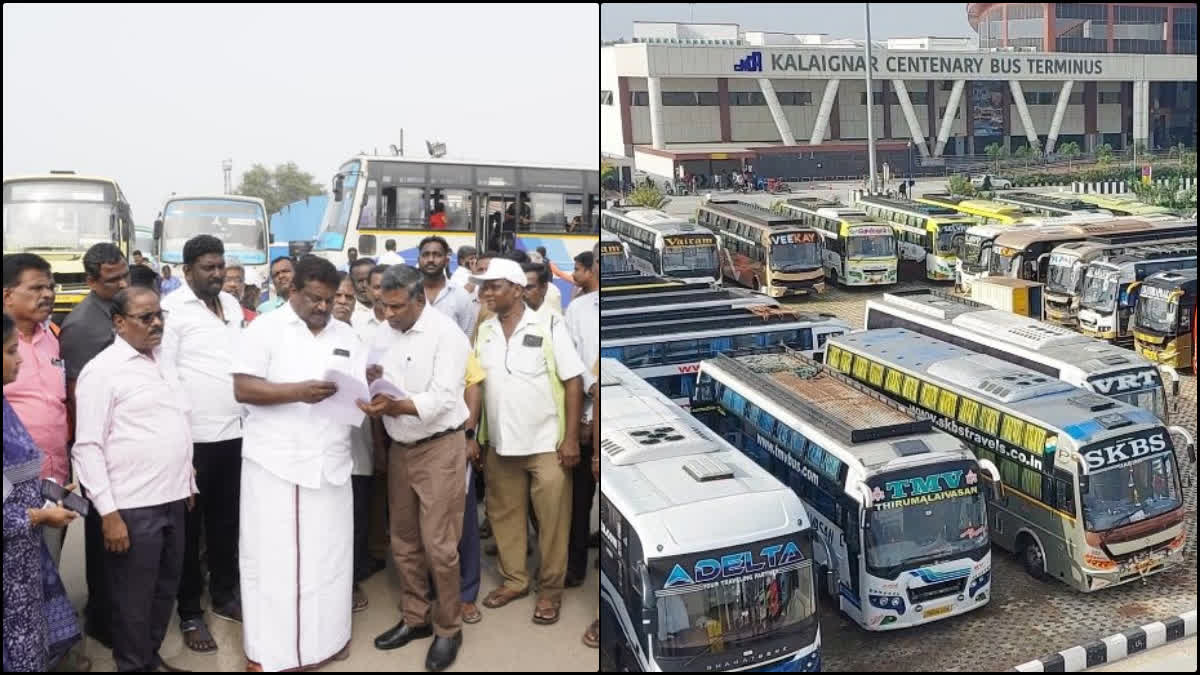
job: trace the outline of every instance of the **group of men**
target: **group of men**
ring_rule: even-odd
[[[219,649],[204,620],[202,548],[214,616],[243,624],[245,652],[250,670],[308,669],[350,655],[351,614],[368,606],[358,584],[384,566],[380,557],[390,555],[402,587],[400,622],[373,641],[385,651],[433,636],[425,665],[436,672],[453,664],[462,641],[462,622],[479,622],[480,542],[476,490],[482,487],[503,581],[481,604],[498,608],[537,591],[530,619],[542,625],[557,622],[564,586],[581,584],[588,570],[589,522],[597,468],[591,409],[599,351],[598,256],[595,250],[575,257],[576,295],[565,312],[551,296],[548,264],[519,263],[525,255],[458,251],[459,272],[448,279],[449,245],[440,236],[427,237],[418,248],[418,267],[354,259],[344,273],[319,256],[275,259],[269,269],[276,296],[251,310],[240,304],[245,271],[226,261],[221,240],[198,234],[183,247],[182,284],[167,297],[156,286],[130,283],[130,265],[115,244],[95,244],[82,260],[90,292],[57,329],[48,319],[55,297],[50,265],[32,253],[4,257],[4,310],[16,322],[24,368],[4,393],[47,458],[45,472],[64,485],[75,475],[91,505],[86,518],[87,633],[112,649],[119,670],[176,670],[157,655],[176,600],[185,645],[202,653]],[[58,560],[65,531],[47,528],[47,541]],[[530,526],[539,544],[539,570],[529,571]]]

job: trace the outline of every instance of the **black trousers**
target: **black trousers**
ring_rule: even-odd
[[[207,562],[210,575],[210,590],[213,608],[225,608],[235,600],[239,581],[239,570],[237,557],[242,439],[238,438],[219,442],[194,444],[193,460],[199,492],[194,509],[186,514],[183,572],[178,592],[178,615],[184,620],[203,616],[202,599],[204,584],[200,561],[201,522],[207,539]]]
[[[369,563],[368,546],[368,532],[369,510],[373,476],[351,475],[353,498],[353,577],[354,583],[358,583],[367,578],[371,570]]]
[[[160,646],[166,633],[182,572],[186,500],[179,500],[161,505],[119,510],[129,534],[130,548],[124,553],[118,554],[105,551],[105,562],[112,603],[113,653],[118,670],[122,672],[155,670]]]
[[[88,593],[87,603],[84,612],[88,632],[106,641],[111,642],[112,628],[112,605],[109,589],[109,580],[105,568],[106,554],[102,531],[102,520],[94,502],[89,502],[90,509],[85,519],[85,571]]]
[[[588,567],[588,549],[590,529],[590,512],[596,485],[591,469],[591,458],[594,450],[590,443],[580,445],[580,461],[572,470],[572,506],[568,548],[567,576],[585,578]]]

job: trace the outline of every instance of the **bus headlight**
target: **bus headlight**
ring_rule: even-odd
[[[1084,556],[1084,564],[1090,567],[1101,570],[1115,570],[1117,567],[1117,563],[1109,558],[1102,550],[1089,546]]]

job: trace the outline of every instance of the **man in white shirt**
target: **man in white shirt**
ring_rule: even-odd
[[[385,252],[379,259],[379,264],[392,265],[405,264],[405,259],[396,252],[396,242],[393,238],[385,241]]]
[[[163,361],[178,378],[190,405],[189,419],[193,445],[192,459],[200,494],[195,508],[186,517],[184,567],[178,595],[179,624],[186,646],[197,652],[212,652],[218,648],[205,623],[201,601],[204,585],[199,556],[201,521],[206,535],[212,613],[219,618],[240,623],[243,614],[235,593],[238,585],[237,549],[239,496],[242,455],[242,406],[233,399],[232,361],[245,322],[240,304],[231,294],[223,292],[225,263],[223,242],[211,235],[199,235],[187,241],[183,248],[183,286],[161,302],[169,316],[162,342]]]
[[[582,586],[587,571],[591,507],[596,483],[590,470],[591,458],[594,449],[591,442],[593,418],[593,402],[590,397],[585,397],[580,428],[580,462],[573,470],[573,496],[566,587]],[[599,335],[600,329],[598,255],[598,242],[592,251],[584,251],[575,257],[574,282],[581,290],[581,294],[570,303],[565,316],[566,326],[582,362],[586,364],[595,363],[599,357]],[[590,391],[595,378],[586,368],[582,376],[584,392]]]
[[[388,461],[391,537],[395,565],[402,582],[402,621],[375,639],[377,649],[400,648],[415,639],[436,635],[426,657],[426,669],[439,672],[453,663],[462,640],[458,544],[463,524],[466,487],[466,438],[462,430],[469,413],[464,398],[466,364],[470,350],[467,338],[451,319],[427,303],[422,276],[429,276],[407,265],[389,268],[382,278],[382,301],[389,325],[378,332],[374,346],[386,349],[380,367],[373,367],[372,377],[381,376],[404,392],[405,399],[377,394],[370,404],[359,406],[371,417],[382,417],[391,444]],[[436,591],[437,603],[428,601],[430,576]]]
[[[375,571],[383,568],[387,557],[391,556],[391,544],[388,523],[388,493],[386,447],[386,438],[381,421],[368,418],[362,424],[372,440],[373,460],[373,478],[371,486],[368,523],[367,548],[370,559],[370,568]],[[381,279],[389,265],[375,265],[369,272],[367,278],[367,292],[372,299],[372,307],[368,314],[352,313],[351,324],[369,350],[381,325],[386,324],[381,298],[382,290]]]
[[[450,278],[450,282],[464,289],[469,283],[471,275],[473,271],[475,258],[478,252],[476,248],[472,246],[462,246],[458,249],[456,257],[457,266]]]
[[[347,377],[365,377],[366,351],[351,326],[331,319],[331,305],[340,281],[332,262],[311,255],[297,262],[289,300],[275,311],[257,318],[246,331],[233,367],[235,399],[247,406],[243,450],[239,551],[244,620],[244,647],[252,669],[271,671],[314,667],[331,659],[348,658],[351,629],[353,497],[351,483],[351,423],[315,405],[335,394],[338,386],[324,379],[326,371],[338,371]]]
[[[456,286],[448,281],[445,273],[449,254],[449,243],[441,236],[431,236],[423,239],[418,246],[420,268],[423,275],[423,285],[427,303],[452,319],[466,335],[470,335],[474,327],[476,315],[470,294],[460,287]]]
[[[196,491],[186,396],[162,359],[161,345],[165,317],[156,292],[146,287],[130,287],[115,294],[112,310],[116,335],[112,343],[83,367],[76,385],[77,416],[76,437],[72,452],[78,479],[102,520],[106,576],[112,605],[113,656],[119,671],[155,671],[164,667],[158,653],[169,622],[183,567],[185,514]]]
[[[539,524],[540,566],[540,590],[533,617],[534,623],[549,624],[558,621],[566,566],[571,497],[571,469],[580,461],[577,435],[582,394],[580,376],[584,368],[561,319],[553,315],[543,320],[521,300],[527,279],[518,262],[496,257],[476,279],[482,283],[482,298],[496,315],[479,325],[475,349],[486,376],[484,387],[487,440],[494,449],[486,454],[485,471],[487,509],[497,543],[503,585],[492,591],[482,603],[489,608],[501,607],[529,593],[530,577],[526,562],[528,505],[531,500]]]
[[[550,281],[550,273],[548,267],[543,263],[531,263],[522,264],[522,269],[525,273],[527,282],[525,288],[525,293],[524,297],[526,304],[540,316],[544,317],[552,313],[562,317],[561,305],[556,306],[549,301],[548,290],[554,286]]]
[[[357,258],[349,267],[349,274],[354,285],[355,295],[354,308],[351,321],[352,326],[356,323],[354,317],[365,317],[371,314],[374,301],[371,295],[368,282],[369,273],[376,264],[369,258]]]

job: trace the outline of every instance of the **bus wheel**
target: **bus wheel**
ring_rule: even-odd
[[[1026,536],[1022,550],[1022,559],[1023,565],[1027,573],[1034,578],[1040,580],[1045,580],[1047,576],[1045,569],[1045,557],[1041,546],[1034,537]]]

